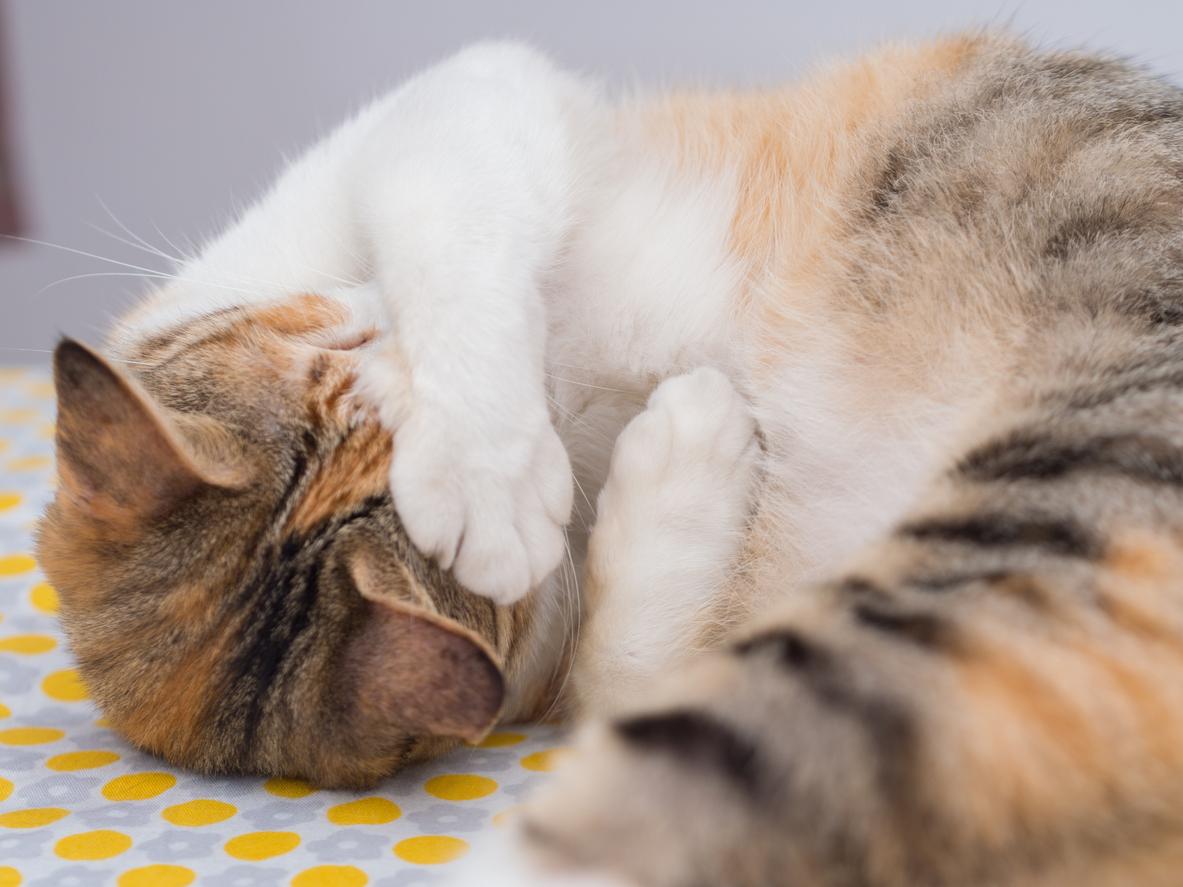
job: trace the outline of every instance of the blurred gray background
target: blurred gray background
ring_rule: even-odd
[[[96,230],[96,226],[128,239],[120,224],[166,251],[200,242],[258,194],[284,161],[360,103],[465,42],[484,37],[516,36],[532,40],[571,67],[596,71],[619,83],[760,84],[792,77],[827,55],[856,52],[882,39],[923,36],[967,25],[1006,23],[1047,44],[1090,44],[1127,53],[1178,80],[1183,68],[1183,4],[1153,0],[1044,0],[979,2],[942,0],[772,2],[768,0],[598,0],[571,4],[549,0],[432,0],[418,4],[364,0],[289,2],[278,0],[7,0],[0,7],[4,43],[0,51],[9,116],[8,134],[26,236],[155,270],[167,270],[165,261]],[[0,240],[0,363],[42,361],[58,334],[67,333],[93,340],[147,282],[110,273],[132,270],[58,249]]]

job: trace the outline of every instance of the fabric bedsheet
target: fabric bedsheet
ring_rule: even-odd
[[[32,531],[39,512],[52,495],[53,390],[47,372],[31,369],[0,369],[0,886],[76,887],[113,883],[123,887],[181,887],[196,882],[228,887],[266,887],[291,884],[300,887],[425,887],[441,881],[449,863],[463,856],[479,833],[502,825],[522,796],[546,776],[562,736],[554,729],[526,728],[495,733],[479,747],[465,748],[440,761],[407,770],[367,793],[316,791],[303,783],[282,780],[204,778],[176,769],[133,749],[103,724],[76,672],[56,621],[57,595],[40,574],[32,553]]]

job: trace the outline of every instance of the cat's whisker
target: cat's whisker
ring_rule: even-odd
[[[566,557],[562,567],[563,587],[563,602],[564,634],[567,639],[564,654],[558,661],[556,668],[560,667],[565,658],[567,665],[566,670],[553,696],[551,703],[540,719],[543,723],[548,721],[558,707],[569,683],[574,669],[575,655],[578,649],[582,625],[582,606],[580,598],[578,574],[571,549],[568,531],[564,528],[564,545]]]
[[[37,297],[60,285],[77,280],[104,277],[114,277],[135,278],[153,280],[166,280],[173,279],[173,275],[158,274],[124,271],[116,272],[91,272],[72,275],[52,282],[38,290],[34,297]]]
[[[88,258],[133,270],[155,274],[172,276],[167,272],[162,270],[115,259],[77,248],[42,240],[15,235],[3,234],[4,238],[37,246],[49,248]]]
[[[198,278],[185,274],[177,274],[159,269],[119,260],[99,254],[65,245],[37,239],[5,234],[0,236],[12,240],[53,249],[91,259],[165,279],[181,282],[189,281],[205,286],[222,289],[249,295],[255,295],[249,290]]]
[[[170,261],[175,261],[172,257],[163,252],[143,245],[106,229],[94,223],[87,222],[87,227],[111,239],[130,247]]]
[[[179,265],[183,263],[183,257],[168,254],[133,231],[125,223],[120,220],[106,203],[96,193],[96,199],[100,205],[110,218],[134,243],[123,242],[127,243]],[[91,226],[110,236],[116,236],[104,230],[95,226]]]
[[[546,375],[550,378],[554,380],[581,387],[598,390],[614,392],[624,394],[630,394],[634,393],[625,389],[617,388],[589,383],[558,376],[552,373],[547,372]]]
[[[0,346],[0,351],[36,353],[43,354],[52,354],[55,352],[51,349],[28,348],[9,346]],[[105,355],[105,359],[111,362],[139,366],[153,366],[153,364],[147,362],[130,360],[116,358]]]
[[[169,248],[173,250],[181,260],[186,262],[190,260],[194,257],[196,251],[191,248],[187,250],[181,248],[160,229],[157,225],[153,224],[153,229]]]
[[[590,423],[564,405],[552,395],[547,392],[546,396],[550,403],[570,421],[575,424],[597,435],[606,441],[611,442],[612,437]]]
[[[595,509],[578,477],[577,473],[573,471],[572,478],[576,488],[587,505],[588,511],[588,517],[582,519],[584,529],[588,528],[588,520],[594,519]]]

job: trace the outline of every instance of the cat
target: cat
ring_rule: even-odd
[[[71,340],[57,349],[59,489],[39,529],[39,560],[62,597],[62,619],[83,676],[114,726],[139,746],[197,771],[302,776],[325,786],[357,787],[486,732],[499,720],[580,717],[580,738],[550,787],[527,803],[503,863],[478,869],[472,883],[680,885],[1177,885],[1183,861],[1183,418],[1183,92],[1123,62],[1086,52],[1044,50],[985,31],[881,50],[781,89],[618,98],[519,44],[480,44],[438,64],[365,110],[292,165],[262,200],[118,325],[102,356]]]

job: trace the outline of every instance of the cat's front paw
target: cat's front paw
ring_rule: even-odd
[[[396,428],[390,490],[407,533],[419,550],[453,572],[460,584],[503,605],[515,602],[537,585],[560,563],[565,549],[564,527],[571,512],[573,480],[567,455],[543,408],[529,421],[520,411],[507,410],[513,421],[504,423],[479,422],[453,405],[416,400]]]

